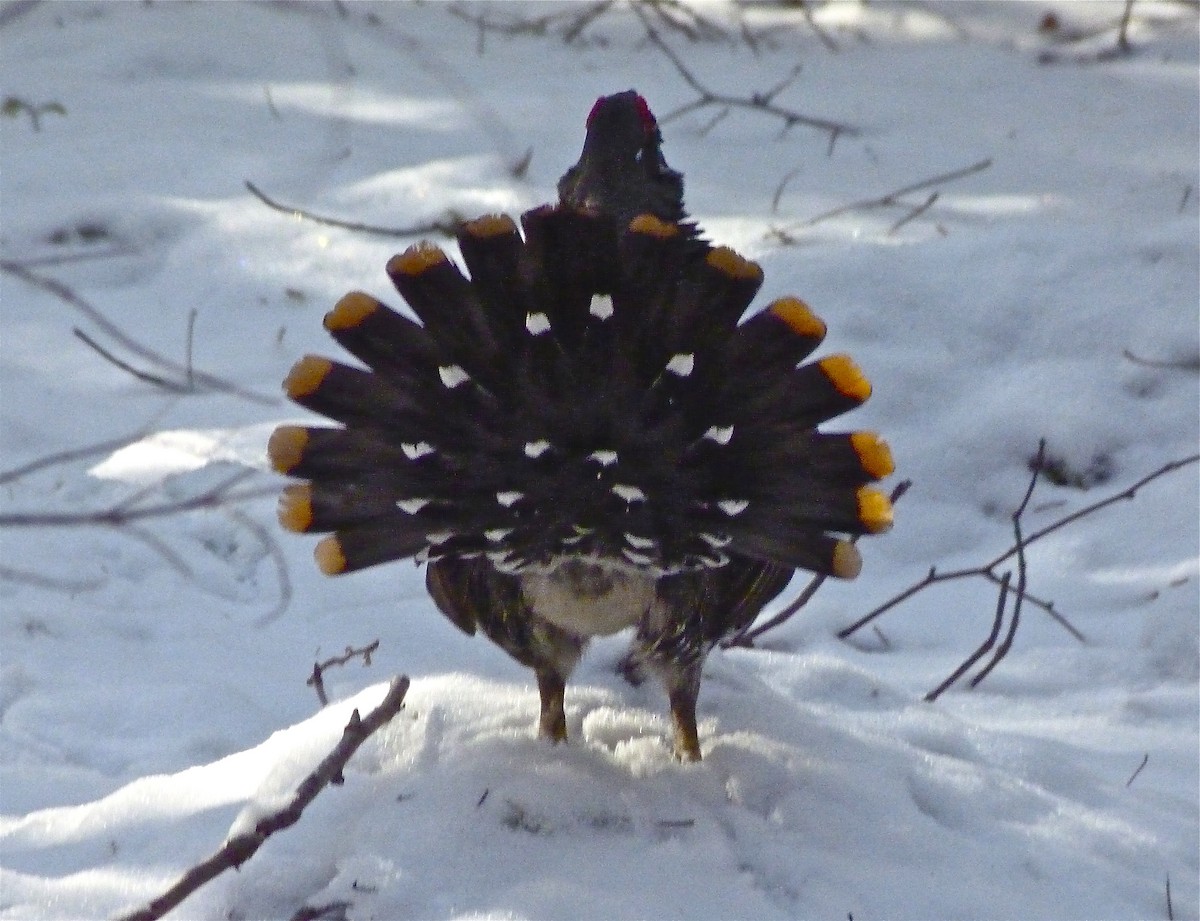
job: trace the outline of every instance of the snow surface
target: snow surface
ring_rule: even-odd
[[[1028,604],[1011,654],[981,685],[922,700],[989,632],[996,588],[976,578],[924,590],[845,642],[835,632],[928,572],[982,564],[1006,548],[1038,438],[1088,489],[1039,484],[1024,523],[1027,534],[1198,448],[1197,14],[1193,4],[1140,0],[1129,28],[1133,54],[1103,60],[1124,4],[806,4],[808,11],[760,5],[699,8],[736,38],[741,19],[759,41],[696,41],[664,27],[663,37],[712,90],[747,97],[802,69],[775,103],[860,129],[837,138],[757,112],[699,109],[664,124],[667,160],[688,175],[688,204],[710,237],[762,262],[765,298],[798,293],[830,324],[825,352],[850,351],[873,379],[877,393],[850,421],[885,433],[913,490],[898,504],[895,531],[863,542],[864,575],[821,590],[804,611],[753,649],[713,653],[700,699],[702,765],[671,758],[661,691],[627,686],[613,671],[622,643],[596,643],[567,691],[570,745],[550,747],[535,738],[536,695],[530,673],[438,615],[409,564],[329,581],[311,565],[311,541],[278,532],[271,498],[109,527],[8,527],[0,531],[0,917],[109,917],[149,900],[245,820],[280,802],[333,746],[352,709],[374,707],[394,673],[414,678],[406,709],[351,760],[344,785],[323,791],[298,824],[182,904],[172,918],[284,918],[342,901],[326,918],[1168,918],[1194,919],[1198,907],[1198,476],[1194,464],[1028,547],[1029,591],[1056,604],[1087,642]],[[484,33],[443,5],[10,3],[0,7],[2,94],[66,109],[3,118],[2,258],[67,286],[139,343],[185,367],[191,314],[193,366],[270,401],[211,391],[173,394],[112,366],[71,333],[75,326],[143,371],[171,373],[122,347],[77,305],[5,271],[0,316],[0,472],[93,444],[108,448],[0,480],[0,514],[74,512],[187,500],[247,470],[238,490],[273,486],[262,452],[272,426],[304,415],[278,398],[280,379],[304,351],[336,353],[319,320],[342,293],[360,287],[390,300],[383,263],[410,242],[317,225],[267,209],[242,183],[321,213],[387,226],[538,205],[577,155],[593,98],[637,86],[662,117],[696,96],[627,7],[613,8],[568,46],[552,21],[545,35]],[[941,192],[930,209],[892,232],[903,208],[855,209],[808,226],[808,218],[991,158],[979,172],[904,196],[910,208]],[[315,661],[379,638],[371,664],[329,669],[326,709],[304,682]],[[464,8],[502,20],[533,19],[565,8],[498,4]],[[508,170],[531,147],[529,171],[518,180]],[[1052,10],[1060,28],[1037,31]]]

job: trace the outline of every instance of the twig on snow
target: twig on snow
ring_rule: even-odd
[[[852,211],[884,207],[902,207],[911,208],[912,206],[900,200],[905,195],[966,177],[989,168],[993,162],[991,158],[987,158],[962,168],[945,172],[895,190],[878,197],[857,201],[826,211],[795,226],[800,227],[808,227]],[[921,211],[930,206],[933,202],[929,202]]]
[[[883,614],[932,585],[936,583],[964,578],[982,577],[1005,586],[1009,578],[997,576],[996,568],[1016,555],[1018,559],[1018,574],[1022,567],[1026,548],[1039,540],[1072,523],[1120,501],[1133,499],[1141,488],[1163,476],[1200,461],[1200,454],[1194,454],[1166,464],[1124,489],[1065,516],[1028,535],[1019,532],[1020,524],[1014,519],[1014,530],[1018,536],[1012,546],[991,560],[979,566],[939,573],[935,567],[931,567],[926,576],[903,590],[838,632],[837,636],[844,640]],[[1057,622],[1080,642],[1086,642],[1085,636],[1048,602],[1042,602],[1025,591],[1018,580],[1018,585],[1010,589],[1019,597],[1044,609]],[[1021,506],[1014,515],[1023,513],[1042,465],[1038,464]],[[1039,447],[1039,457],[1043,456],[1044,448]]]
[[[262,627],[272,622],[286,611],[293,597],[293,589],[285,556],[278,542],[271,532],[255,519],[236,508],[224,508],[225,514],[253,534],[260,543],[274,564],[279,592],[279,597],[274,606],[254,623],[258,627]]]
[[[387,227],[323,216],[310,211],[281,203],[264,193],[251,181],[245,179],[244,184],[248,191],[271,209],[316,223],[348,230],[390,237],[410,237],[437,233],[447,237],[453,237],[464,222],[464,218],[456,212],[447,211],[443,218],[405,227]]]
[[[1149,758],[1149,753],[1146,752],[1141,762],[1128,779],[1125,784],[1126,788],[1130,787],[1136,778],[1148,764]]]
[[[0,566],[0,580],[35,586],[35,587],[72,593],[91,591],[95,590],[103,586],[104,580],[99,578],[81,579],[71,579],[48,576],[38,573],[16,569],[6,566]]]
[[[131,435],[94,444],[51,454],[34,460],[15,468],[0,473],[0,486],[39,470],[121,449],[145,437],[147,431],[143,430]]]
[[[1139,365],[1158,369],[1173,370],[1200,371],[1200,353],[1194,356],[1174,361],[1149,359],[1138,356],[1128,349],[1123,349],[1122,354],[1128,360]]]
[[[793,81],[799,72],[799,67],[793,69],[789,76],[768,91],[752,93],[748,98],[715,92],[703,84],[659,34],[638,4],[632,9],[641,21],[648,40],[666,56],[686,83],[696,92],[698,98],[670,112],[659,120],[664,123],[691,111],[711,106],[746,109],[765,113],[782,120],[784,132],[798,124],[827,132],[833,136],[858,134],[858,129],[844,123],[808,116],[776,104],[774,98]]]
[[[991,632],[975,651],[969,656],[941,683],[925,695],[924,700],[932,703],[946,690],[956,682],[981,658],[994,647],[1002,625],[1005,607],[1008,598],[1011,575],[1011,570],[1003,575]]]
[[[129,498],[106,509],[77,512],[16,512],[0,514],[0,527],[42,527],[97,526],[123,527],[134,521],[167,516],[194,510],[221,507],[277,494],[278,486],[260,487],[233,492],[232,487],[257,471],[245,469],[229,480],[197,495],[182,500],[130,508]]]
[[[363,742],[393,718],[400,710],[410,683],[406,676],[399,676],[393,680],[382,702],[364,718],[360,718],[358,710],[354,709],[337,745],[297,787],[287,805],[269,814],[257,822],[253,829],[233,835],[213,854],[187,870],[179,880],[163,893],[142,907],[121,917],[119,921],[157,921],[200,888],[225,871],[238,868],[256,853],[269,836],[296,823],[305,809],[327,785],[342,785],[344,768]]]
[[[319,663],[314,663],[313,670],[310,676],[306,681],[307,686],[313,687],[322,706],[328,705],[329,701],[324,684],[323,675],[326,669],[347,664],[351,659],[358,657],[362,658],[364,667],[370,667],[372,654],[378,650],[381,641],[377,638],[366,646],[357,648],[350,646],[346,646],[344,655],[331,657]]]
[[[119,369],[126,372],[138,380],[174,393],[189,393],[195,388],[190,384],[173,381],[154,374],[137,369],[120,359],[100,345],[91,337],[77,327],[72,327],[72,333],[81,341],[104,359]]]
[[[163,369],[190,379],[195,390],[204,389],[227,393],[264,405],[278,405],[278,399],[257,394],[213,374],[197,371],[191,371],[186,367],[165,357],[129,336],[99,310],[79,295],[69,285],[31,271],[23,264],[14,260],[0,259],[0,269],[19,278],[29,284],[54,295],[82,313],[119,344],[134,354]]]

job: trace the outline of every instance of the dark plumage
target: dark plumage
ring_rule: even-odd
[[[816,426],[862,403],[870,392],[865,378],[844,355],[800,365],[822,341],[826,327],[796,298],[782,298],[741,320],[763,278],[760,268],[728,249],[700,244],[682,220],[682,179],[662,162],[657,127],[642,98],[627,92],[596,103],[581,160],[559,183],[563,201],[522,215],[523,235],[507,216],[487,216],[463,225],[458,240],[469,278],[439,249],[420,243],[391,260],[386,270],[418,320],[407,319],[364,293],[347,294],[324,320],[329,333],[370,370],[309,356],[296,363],[284,386],[292,400],[341,424],[335,428],[279,427],[268,449],[275,469],[305,481],[284,491],[279,518],[290,531],[332,532],[315,550],[321,570],[334,575],[409,556],[427,564],[427,587],[440,610],[468,634],[480,630],[538,676],[542,735],[565,740],[564,685],[590,636],[635,628],[629,668],[659,672],[669,694],[679,756],[700,758],[694,711],[704,658],[719,639],[750,623],[799,568],[850,578],[859,572],[859,554],[846,536],[883,531],[892,523],[887,497],[865,485],[893,469],[887,446],[872,433],[821,433]]]

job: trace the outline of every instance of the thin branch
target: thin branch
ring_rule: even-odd
[[[279,592],[279,598],[272,608],[255,622],[256,627],[262,627],[272,622],[286,611],[293,597],[293,589],[285,556],[273,534],[258,521],[236,508],[225,508],[225,514],[252,533],[260,543],[274,564]]]
[[[402,228],[386,227],[359,222],[346,221],[336,218],[319,215],[313,212],[284,204],[270,197],[249,180],[245,180],[244,184],[248,191],[266,205],[273,210],[316,223],[348,230],[390,237],[410,237],[437,233],[449,237],[454,237],[464,222],[462,216],[452,211],[447,211],[444,218]]]
[[[322,706],[328,705],[329,701],[324,684],[324,671],[331,667],[345,665],[354,658],[362,657],[364,667],[369,667],[371,663],[371,656],[379,649],[380,642],[378,638],[366,646],[357,648],[350,646],[346,646],[344,655],[331,657],[319,663],[314,663],[313,670],[306,682],[307,686],[313,687]]]
[[[827,132],[833,135],[858,135],[858,129],[844,123],[808,116],[774,104],[774,97],[794,80],[799,71],[796,67],[790,76],[767,92],[753,94],[747,98],[714,92],[702,83],[658,33],[638,4],[631,7],[641,21],[648,40],[666,56],[686,83],[696,92],[698,98],[669,113],[659,120],[664,123],[695,109],[710,106],[724,106],[762,112],[781,119],[784,123],[784,131],[798,124]]]
[[[1139,365],[1156,369],[1171,370],[1200,371],[1200,353],[1195,356],[1175,361],[1149,359],[1138,356],[1128,349],[1122,349],[1122,355],[1128,360]]]
[[[1126,489],[1096,502],[1062,518],[1028,536],[1025,542],[1027,546],[1079,519],[1120,501],[1133,499],[1140,488],[1167,474],[1200,461],[1200,452],[1169,463],[1139,480]],[[986,566],[991,568],[1010,558],[1018,551],[1014,546]]]
[[[834,217],[857,210],[882,207],[907,206],[898,200],[905,195],[966,177],[990,168],[993,162],[991,158],[986,158],[968,166],[940,174],[900,188],[881,196],[854,202],[824,212],[803,222],[799,226],[811,226]]]
[[[924,700],[931,703],[956,682],[981,658],[994,647],[1002,625],[1011,576],[1011,571],[1005,573],[1002,579],[993,623],[990,634],[978,648],[969,656],[940,684],[925,695]]]
[[[935,583],[971,577],[985,577],[995,582],[995,569],[1028,546],[1071,523],[1119,501],[1134,498],[1138,490],[1160,477],[1200,461],[1200,454],[1194,454],[1167,464],[1136,482],[1129,487],[1061,518],[1025,537],[1020,547],[1015,545],[988,562],[979,566],[940,573],[933,566],[922,579],[900,592],[840,631],[837,636],[844,639],[909,598]],[[1067,625],[1062,616],[1048,608],[1060,624]],[[1083,642],[1083,635],[1073,628],[1068,627],[1074,636]]]
[[[119,505],[108,509],[86,512],[21,512],[0,514],[0,527],[124,526],[131,522],[150,518],[165,517],[183,512],[201,509],[222,507],[278,494],[278,486],[269,486],[235,492],[225,492],[210,490],[188,499],[131,509],[126,509]]]
[[[142,430],[131,435],[57,453],[47,455],[10,470],[0,473],[0,485],[16,480],[36,471],[66,463],[115,451],[130,445],[146,436],[146,430]]]
[[[105,580],[100,578],[80,579],[61,578],[23,570],[16,569],[0,565],[0,580],[24,584],[46,589],[62,591],[70,593],[93,591],[103,586]]]
[[[1136,778],[1148,764],[1149,758],[1149,753],[1146,752],[1141,762],[1128,779],[1125,784],[1126,788],[1130,787]]]
[[[784,175],[777,186],[773,194],[771,201],[771,213],[777,214],[782,195],[788,183],[794,178],[802,172],[803,167],[797,167]]]
[[[105,360],[139,380],[175,393],[184,393],[191,392],[192,387],[187,384],[172,381],[151,373],[138,370],[114,355],[101,346],[92,338],[77,327],[73,327],[72,331],[75,336],[98,354]]]
[[[1133,7],[1135,0],[1125,0],[1125,4],[1118,29],[1117,46],[1120,51],[1127,54],[1133,50],[1128,38],[1128,30],[1132,14]]]
[[[192,867],[166,891],[141,908],[121,917],[120,921],[156,921],[180,904],[194,892],[225,871],[238,868],[256,853],[269,836],[296,823],[304,811],[326,786],[343,784],[343,772],[348,762],[362,744],[401,710],[410,682],[406,676],[399,676],[393,680],[381,704],[364,718],[360,718],[358,710],[354,710],[337,745],[297,787],[287,805],[269,814],[257,822],[254,829],[234,834],[213,854]]]
[[[161,368],[182,375],[186,375],[187,369],[134,339],[128,335],[94,306],[80,296],[66,284],[31,271],[21,263],[12,260],[0,259],[0,270],[15,276],[29,284],[54,295],[83,314],[117,342],[131,352]],[[262,405],[277,405],[280,400],[252,392],[213,374],[196,371],[192,375],[193,383],[199,387],[232,394]]]
[[[1011,621],[1006,636],[989,662],[971,681],[971,688],[977,687],[1008,653],[1013,643],[1020,621],[1020,610],[1027,583],[1027,563],[1024,550],[1025,546],[1021,526],[1021,519],[1030,502],[1035,487],[1045,463],[1046,449],[1046,438],[1039,440],[1039,445],[1032,464],[1032,471],[1028,487],[1022,500],[1012,516],[1015,546],[1017,551],[1017,583]],[[1007,594],[1007,586],[1003,586],[1001,591]]]
[[[897,221],[888,229],[887,234],[889,236],[895,235],[900,229],[908,223],[914,220],[926,211],[938,200],[941,192],[935,191],[930,194],[922,204],[915,206],[912,210]]]

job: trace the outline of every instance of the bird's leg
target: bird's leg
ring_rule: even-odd
[[[565,680],[557,671],[549,668],[539,668],[535,671],[540,697],[539,736],[547,739],[554,743],[567,741],[567,732],[564,708]]]
[[[682,669],[670,677],[667,683],[668,696],[674,727],[674,753],[681,761],[692,762],[699,762],[702,758],[698,736],[696,716],[696,707],[700,683],[701,663],[695,663]]]

